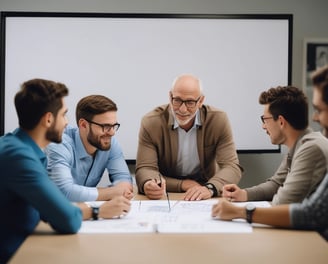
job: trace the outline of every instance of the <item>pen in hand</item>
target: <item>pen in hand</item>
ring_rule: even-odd
[[[168,203],[169,213],[171,210],[171,209],[169,197],[168,193],[165,189],[166,196]],[[158,185],[160,187],[162,187],[162,177],[160,173],[159,174],[159,180],[160,178]]]
[[[162,177],[160,173],[159,174],[159,183],[157,183],[159,187],[162,187]]]

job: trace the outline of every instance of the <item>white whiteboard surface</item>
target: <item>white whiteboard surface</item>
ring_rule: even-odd
[[[168,103],[169,93],[173,79],[178,75],[185,73],[194,74],[202,80],[205,96],[205,102],[226,111],[230,119],[237,149],[241,152],[267,152],[280,150],[278,146],[272,145],[268,136],[262,129],[260,118],[264,108],[257,102],[261,92],[275,86],[288,84],[290,71],[289,59],[290,53],[290,19],[264,19],[262,14],[261,19],[237,18],[228,19],[168,17],[63,17],[49,16],[41,17],[7,16],[5,23],[5,74],[4,89],[5,93],[4,132],[12,131],[18,124],[13,99],[21,83],[31,78],[44,78],[65,83],[71,92],[66,99],[69,108],[68,116],[70,124],[75,125],[75,107],[79,99],[90,94],[102,94],[114,100],[118,106],[118,122],[122,124],[116,135],[121,143],[126,160],[134,160],[136,156],[139,126],[142,116],[158,105]]]

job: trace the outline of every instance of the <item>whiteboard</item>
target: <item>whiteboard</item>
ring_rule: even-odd
[[[34,13],[6,12],[2,15],[3,54],[1,89],[4,98],[1,111],[2,121],[2,133],[12,131],[18,124],[13,99],[20,86],[24,81],[34,78],[44,78],[65,83],[71,92],[65,100],[69,108],[68,118],[71,125],[75,125],[75,108],[79,99],[90,94],[102,94],[114,100],[118,107],[118,122],[122,125],[116,134],[127,160],[136,160],[139,127],[142,116],[158,105],[169,103],[169,92],[173,79],[180,74],[189,73],[201,78],[205,96],[205,103],[226,111],[230,120],[238,153],[271,152],[278,152],[280,147],[272,144],[267,134],[263,131],[260,119],[264,108],[257,102],[261,92],[275,86],[289,84],[291,77],[291,15],[194,15],[136,14]]]

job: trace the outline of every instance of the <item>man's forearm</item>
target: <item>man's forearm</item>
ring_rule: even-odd
[[[253,214],[253,221],[254,223],[258,223],[270,225],[278,227],[290,227],[291,223],[289,213],[289,205],[278,205],[280,206],[275,206],[268,208],[262,208],[258,207]]]

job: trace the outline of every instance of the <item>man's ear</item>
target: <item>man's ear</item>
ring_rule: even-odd
[[[287,122],[285,118],[281,115],[278,116],[278,121],[279,121],[281,126],[285,124]]]
[[[87,127],[87,123],[88,123],[85,119],[81,118],[80,120],[79,118],[78,125],[80,128],[86,128]]]
[[[202,94],[201,97],[199,101],[199,108],[201,108],[204,102],[205,98],[204,94],[203,96]]]
[[[169,91],[169,102],[171,102],[173,96],[172,91]]]
[[[46,112],[48,113],[45,113],[42,119],[43,119],[43,122],[44,126],[49,127],[53,124],[54,120],[54,117],[52,113],[50,112]]]

